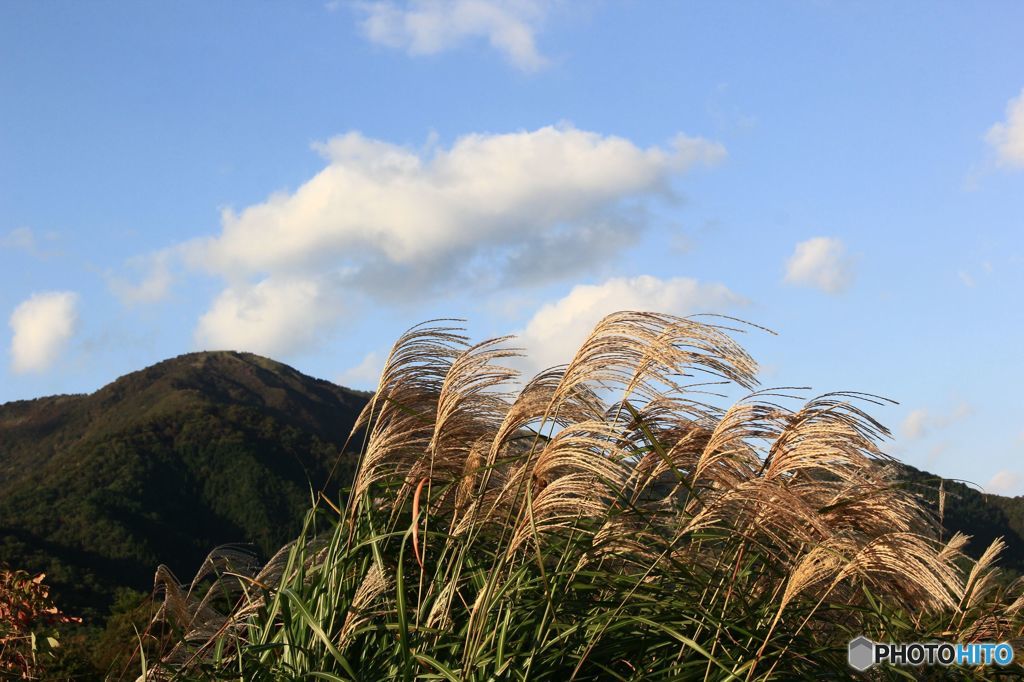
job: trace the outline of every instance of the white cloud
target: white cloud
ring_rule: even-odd
[[[11,368],[14,373],[42,372],[52,366],[74,334],[77,324],[77,294],[68,290],[35,294],[18,306],[8,320],[13,332],[11,347]]]
[[[27,227],[18,227],[0,236],[0,248],[18,249],[33,252],[36,250],[36,238],[32,229]]]
[[[612,278],[601,284],[575,286],[567,296],[541,307],[518,335],[518,341],[526,349],[528,370],[534,372],[569,361],[600,319],[613,312],[625,310],[652,311],[681,315],[704,311],[722,312],[747,303],[744,299],[721,284],[702,283],[690,278],[674,278],[665,280],[647,275],[630,278]]]
[[[123,277],[108,273],[107,278],[108,288],[126,305],[132,305],[157,302],[167,297],[174,279],[170,268],[172,253],[169,249],[149,255],[135,258],[129,261],[128,266],[142,273],[141,279],[134,283]]]
[[[39,259],[46,259],[58,254],[52,249],[53,243],[57,241],[58,234],[52,231],[40,232],[29,227],[21,226],[0,234],[0,250],[10,250],[21,251]]]
[[[680,135],[667,147],[640,148],[627,140],[562,126],[509,134],[464,136],[450,148],[427,155],[351,132],[316,146],[330,164],[294,192],[275,195],[238,213],[227,209],[222,216],[223,229],[219,237],[193,242],[189,249],[192,261],[220,274],[302,270],[326,264],[347,264],[368,275],[378,269],[429,268],[431,276],[463,274],[475,255],[495,256],[498,261],[521,257],[542,237],[557,235],[567,243],[600,249],[600,240],[589,238],[592,233],[609,236],[600,225],[625,220],[618,208],[623,201],[645,195],[670,194],[670,178],[697,163],[718,161],[726,153],[719,144]]]
[[[324,168],[293,191],[282,191],[240,210],[224,209],[220,232],[137,258],[127,264],[134,276],[107,275],[109,288],[126,304],[154,302],[166,296],[181,268],[221,277],[227,284],[199,320],[193,336],[197,347],[239,348],[272,355],[295,352],[316,344],[341,318],[356,303],[412,305],[456,293],[477,298],[499,291],[506,297],[580,275],[599,276],[641,237],[648,224],[650,199],[675,200],[674,180],[697,164],[712,165],[725,158],[726,150],[719,143],[678,133],[666,144],[642,147],[625,138],[585,131],[564,124],[508,134],[467,134],[445,147],[432,140],[422,149],[404,147],[351,132],[313,146],[326,160]]]
[[[951,444],[949,441],[943,441],[938,443],[937,443],[930,448],[926,457],[926,460],[929,464],[929,466],[933,465],[949,451]]]
[[[1024,486],[1024,477],[1019,473],[1008,470],[1001,470],[993,476],[985,487],[985,491],[1003,495],[1020,495]]]
[[[1006,109],[1006,120],[993,125],[986,133],[986,140],[995,150],[1000,164],[1008,167],[1019,168],[1024,168],[1024,89],[1020,94],[1008,102]]]
[[[186,243],[174,250],[190,266],[223,277],[233,284],[203,317],[195,336],[199,344],[240,345],[266,352],[295,349],[338,320],[324,309],[325,302],[361,294],[379,302],[406,304],[455,291],[477,295],[564,280],[582,272],[595,273],[638,239],[646,224],[640,202],[654,196],[673,197],[672,180],[697,163],[714,164],[726,155],[720,144],[679,134],[667,145],[642,148],[625,139],[561,126],[508,134],[478,134],[461,137],[451,147],[417,151],[350,133],[316,146],[329,162],[325,168],[293,192],[276,194],[239,212],[225,210],[220,235]],[[296,315],[302,319],[303,334],[289,326]]]
[[[794,252],[787,263],[785,281],[792,284],[815,287],[829,294],[840,293],[848,287],[853,278],[852,263],[846,255],[845,245],[840,239],[832,237],[816,237],[797,244]]]
[[[911,411],[904,420],[902,424],[902,433],[909,439],[917,439],[921,438],[927,434],[929,427],[929,414],[927,410],[922,408]]]
[[[386,0],[357,3],[356,7],[363,14],[362,29],[369,41],[388,47],[405,50],[409,55],[430,55],[456,48],[468,40],[484,39],[516,67],[525,71],[536,71],[549,63],[536,47],[536,35],[546,14],[547,3],[534,0],[415,0],[402,4]]]
[[[960,401],[952,409],[936,414],[924,408],[915,409],[908,413],[903,422],[901,429],[903,434],[907,439],[914,440],[924,438],[934,431],[943,430],[973,415],[974,409],[972,405],[965,401]]]
[[[200,319],[195,334],[195,342],[198,348],[243,350],[273,356],[300,351],[315,345],[320,331],[340,315],[341,309],[337,301],[319,282],[299,278],[283,279],[267,278],[254,285],[239,285],[228,288],[219,295],[210,308]]]
[[[979,272],[981,281],[983,281],[996,270],[991,261],[985,260],[979,263],[976,268],[969,269],[965,268],[957,271],[957,275],[963,285],[968,288],[974,288],[979,282],[979,278],[975,276],[974,272]]]
[[[355,388],[372,390],[377,386],[386,357],[375,351],[367,354],[358,365],[347,369],[338,375],[335,382],[340,385]]]

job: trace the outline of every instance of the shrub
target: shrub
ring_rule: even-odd
[[[24,571],[0,566],[0,677],[18,677],[22,679],[37,679],[44,673],[48,660],[59,646],[56,629],[59,624],[81,621],[62,614],[50,599],[48,587],[43,583],[45,575],[41,573],[34,576]]]

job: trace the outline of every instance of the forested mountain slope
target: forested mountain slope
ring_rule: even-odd
[[[942,518],[946,538],[958,531],[970,535],[972,539],[968,546],[968,554],[978,557],[994,539],[1001,537],[1008,545],[1000,560],[1000,564],[1024,576],[1024,496],[1010,497],[986,493],[973,486],[957,481],[946,480],[943,485],[945,493],[945,503]],[[929,501],[934,511],[939,513],[938,492],[941,479],[935,475],[904,465],[906,484]]]
[[[119,585],[149,591],[156,566],[162,562],[187,579],[212,548],[223,543],[251,543],[267,555],[296,534],[313,490],[320,490],[337,461],[332,492],[351,478],[354,457],[340,453],[367,395],[306,376],[283,364],[248,353],[206,352],[184,355],[125,376],[90,395],[57,396],[0,405],[0,561],[32,571],[45,571],[61,606],[70,613],[103,612]]]

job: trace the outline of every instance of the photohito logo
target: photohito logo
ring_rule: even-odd
[[[876,643],[864,636],[860,636],[849,642],[848,655],[849,665],[855,669],[862,672],[879,663],[903,666],[940,665],[946,666],[955,665],[977,666],[982,665],[992,665],[1007,666],[1013,661],[1014,653],[1009,643],[984,643],[956,644],[944,642],[884,643]]]

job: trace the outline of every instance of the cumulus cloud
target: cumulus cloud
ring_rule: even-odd
[[[305,350],[314,345],[319,338],[319,332],[342,313],[339,301],[317,281],[299,278],[266,278],[254,285],[236,285],[225,290],[216,298],[211,307],[200,319],[195,334],[195,342],[198,348],[242,350],[272,356]]]
[[[367,354],[359,364],[345,370],[337,376],[336,382],[340,385],[354,388],[371,390],[376,388],[386,357],[382,354],[375,351]]]
[[[613,312],[624,310],[652,311],[683,315],[704,311],[723,312],[745,304],[746,300],[721,284],[699,282],[694,279],[681,277],[665,279],[645,275],[631,278],[614,278],[597,285],[575,286],[567,296],[541,307],[517,335],[527,354],[527,371],[534,372],[569,361],[600,319]]]
[[[1008,470],[999,470],[989,481],[985,488],[989,492],[1004,495],[1020,495],[1024,486],[1024,477],[1020,473]]]
[[[415,0],[402,4],[386,0],[359,3],[355,6],[363,16],[361,28],[370,41],[387,47],[404,50],[410,55],[430,55],[453,49],[468,41],[484,39],[518,69],[535,72],[549,62],[536,47],[536,35],[545,16],[547,4],[533,0]]]
[[[1020,94],[1008,102],[1006,109],[1006,120],[995,124],[987,131],[986,140],[995,151],[1000,164],[1011,168],[1024,168],[1024,89]]]
[[[651,199],[676,200],[675,180],[695,165],[713,165],[726,157],[726,149],[714,141],[678,134],[662,145],[640,146],[625,138],[586,131],[565,124],[509,134],[467,134],[446,147],[433,141],[417,150],[351,132],[314,145],[325,160],[324,168],[297,188],[272,194],[264,201],[236,210],[224,209],[219,231],[128,262],[129,276],[108,274],[108,287],[126,304],[150,303],[165,297],[180,271],[203,272],[225,280],[225,285],[193,330],[196,346],[238,348],[274,355],[291,353],[313,346],[341,318],[341,300],[350,315],[353,302],[410,305],[455,293],[479,297],[499,290],[506,294],[586,275],[596,276],[639,240],[648,224]]]
[[[830,294],[836,294],[846,290],[853,278],[852,264],[846,253],[846,247],[840,239],[833,237],[816,237],[797,244],[793,254],[787,262],[785,281],[791,284],[813,287]]]
[[[485,255],[499,262],[512,257],[529,260],[532,245],[556,232],[566,242],[575,238],[581,247],[600,248],[600,241],[591,237],[596,225],[622,215],[616,210],[625,200],[651,194],[670,195],[670,178],[697,163],[718,161],[725,153],[719,144],[679,135],[666,147],[640,148],[628,140],[565,127],[547,127],[535,131],[493,135],[468,135],[456,141],[450,149],[424,153],[350,133],[316,146],[328,161],[328,166],[294,192],[277,194],[240,212],[224,211],[221,235],[191,244],[191,260],[217,273],[249,273],[297,270],[340,264],[367,273],[377,267],[427,269],[441,279],[462,273],[475,257]]]
[[[69,291],[54,291],[35,294],[18,306],[8,320],[13,333],[10,352],[12,372],[18,373],[41,372],[51,367],[63,351],[74,334],[77,324],[77,294]]]
[[[473,134],[458,139],[451,147],[417,151],[350,133],[315,146],[328,162],[325,168],[293,192],[279,193],[241,211],[225,210],[219,235],[186,243],[174,251],[191,267],[224,277],[232,283],[203,318],[196,333],[197,343],[289,351],[310,341],[288,326],[299,315],[304,329],[328,328],[337,318],[324,312],[325,301],[360,293],[376,301],[407,303],[455,290],[477,294],[555,281],[601,268],[638,239],[645,226],[644,200],[657,196],[672,198],[672,179],[696,164],[714,164],[726,155],[721,144],[680,134],[663,146],[640,147],[626,139],[560,126],[507,134]],[[156,279],[153,289],[162,290],[163,279]]]

